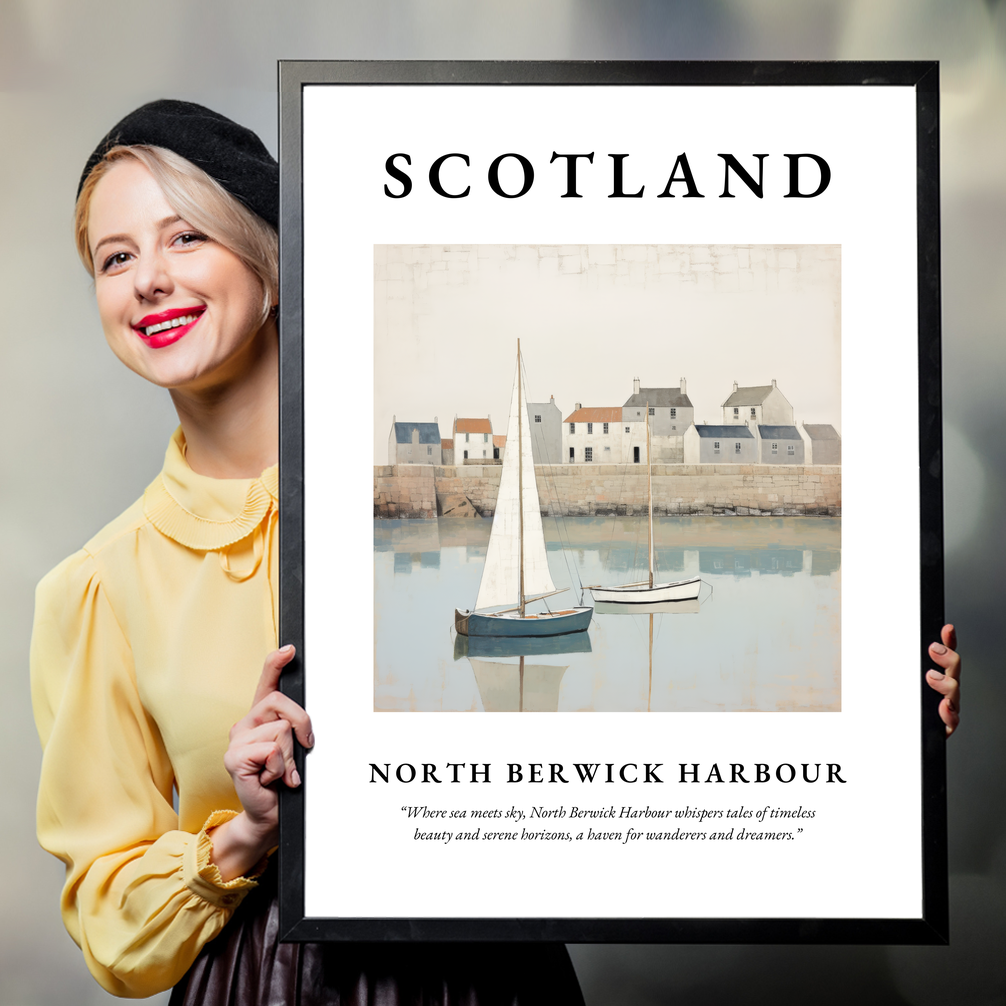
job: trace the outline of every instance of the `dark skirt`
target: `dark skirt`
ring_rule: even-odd
[[[584,1006],[581,991],[565,945],[544,943],[278,943],[278,908],[272,869],[258,888],[249,894],[221,934],[205,946],[184,979],[173,989],[169,1006]]]

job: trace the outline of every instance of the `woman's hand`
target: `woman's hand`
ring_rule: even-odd
[[[278,682],[283,669],[296,654],[293,645],[271,652],[266,659],[251,709],[230,731],[230,744],[223,760],[243,808],[241,814],[209,832],[213,848],[211,857],[225,881],[244,874],[254,867],[278,840],[278,792],[273,784],[280,780],[293,789],[301,783],[294,761],[293,735],[306,747],[313,747],[314,740],[310,718],[303,708],[278,690]]]
[[[955,628],[949,624],[944,626],[941,632],[941,643],[934,643],[929,646],[930,658],[941,667],[943,671],[932,669],[927,672],[927,683],[944,697],[939,705],[939,714],[946,726],[946,736],[950,736],[959,725],[961,658],[956,651],[957,643]]]

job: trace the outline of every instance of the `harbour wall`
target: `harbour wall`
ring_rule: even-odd
[[[653,506],[655,515],[689,515],[693,514],[841,516],[841,466],[816,465],[709,464],[705,465],[666,464],[652,466]],[[433,466],[428,464],[374,467],[374,517],[385,519],[432,519],[438,517],[491,517],[495,509],[502,468],[494,465]],[[535,465],[535,474],[542,514],[567,516],[644,515],[647,510],[647,476],[643,465]]]

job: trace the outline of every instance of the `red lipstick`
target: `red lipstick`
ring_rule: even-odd
[[[205,310],[204,305],[172,309],[145,316],[132,326],[134,332],[151,348],[162,348],[178,341],[187,334],[198,321]],[[178,323],[182,319],[190,319],[182,323]]]

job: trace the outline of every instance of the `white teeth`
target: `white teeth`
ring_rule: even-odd
[[[149,337],[162,331],[182,326],[190,323],[196,320],[199,314],[191,314],[172,319],[143,329],[145,337]]]

